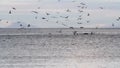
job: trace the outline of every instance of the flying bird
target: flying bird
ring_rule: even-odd
[[[77,24],[83,24],[79,22],[78,22]]]
[[[120,19],[116,19],[118,22]]]
[[[14,7],[11,9],[16,10],[16,8]]]
[[[32,25],[28,24],[27,27],[30,27]]]
[[[64,17],[67,19],[69,16]]]
[[[35,20],[36,19],[39,17],[35,16]]]
[[[5,22],[8,23],[8,22],[9,21]]]
[[[87,15],[88,16],[90,16],[89,12]]]
[[[55,22],[58,23],[58,21]]]
[[[63,26],[67,26],[67,25],[62,23]]]
[[[40,9],[40,7],[37,8]]]
[[[9,14],[13,14],[12,13],[10,9]]]
[[[36,11],[31,11],[34,13],[38,14],[38,12]]]
[[[21,27],[24,25],[20,24],[20,28]]]
[[[103,7],[98,7],[101,9],[103,9]]]
[[[113,28],[115,26],[113,22],[112,25]]]
[[[120,20],[120,17],[117,18]]]
[[[58,0],[59,3],[61,0]]]
[[[46,15],[50,15],[50,13],[46,13]]]
[[[77,18],[77,20],[82,20],[82,18]]]
[[[87,21],[88,24],[90,21]]]
[[[82,10],[78,10],[78,12],[82,13],[84,11]]]
[[[42,19],[47,19],[44,17],[42,17]]]
[[[66,12],[71,12],[71,10],[67,9]]]
[[[87,5],[85,3],[82,2],[79,4],[83,5]]]

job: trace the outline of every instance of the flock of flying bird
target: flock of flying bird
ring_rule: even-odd
[[[48,19],[48,15],[50,17],[51,16],[52,19],[54,19],[56,21],[55,23],[59,24],[58,24],[69,28],[74,28],[75,27],[69,26],[68,25],[62,22],[63,20],[66,22],[66,21],[71,22],[69,20],[71,16],[69,14],[72,14],[72,10],[71,9],[68,9],[68,8],[65,10],[65,13],[67,13],[68,15],[67,16],[60,15],[60,12],[56,12],[59,15],[59,17],[56,16],[53,16],[50,12],[45,12],[46,15],[45,17],[41,17],[42,20],[45,20],[46,22],[49,22],[50,19]],[[76,24],[80,25],[85,23],[82,22],[83,19],[92,15],[89,13],[86,14],[84,13],[84,10],[86,10],[88,8],[86,4],[82,2],[81,3],[80,2],[78,6],[75,7],[77,8],[77,12],[78,12],[78,17],[76,16],[77,23]],[[34,19],[38,20],[37,19],[40,19],[38,18],[39,11],[35,11],[33,10],[33,11],[30,11],[32,13],[36,14],[36,16],[34,16]],[[12,11],[16,11],[18,9],[14,7],[11,8],[11,10],[9,10],[8,14],[12,15],[11,14],[14,14]],[[24,25],[20,21],[17,22],[20,27],[23,27]],[[28,28],[31,27],[31,24],[27,24],[27,26],[26,27],[28,27]],[[86,20],[86,23],[90,23],[90,20]],[[119,17],[115,20],[120,21],[120,17]],[[57,18],[59,19],[60,18],[62,19],[62,21],[57,20]],[[100,9],[105,9],[103,7],[99,7]],[[83,16],[84,14],[87,16],[83,18]],[[37,7],[37,9],[40,9],[41,7]],[[115,26],[113,22],[112,25],[114,27]],[[82,25],[80,28],[84,28]],[[0,22],[2,21],[2,19],[0,19]],[[61,0],[58,0],[59,3]],[[10,23],[8,21],[6,23]],[[75,1],[72,1],[74,3]],[[69,13],[69,14],[68,14]]]

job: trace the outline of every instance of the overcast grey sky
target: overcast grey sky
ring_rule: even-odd
[[[112,27],[112,24],[115,24],[114,28],[115,27],[119,28],[120,26],[120,21],[116,21],[117,18],[120,17],[120,0],[60,0],[60,2],[57,1],[59,0],[0,0],[0,28],[17,28],[21,27],[18,25],[23,24],[23,27],[25,27],[29,24],[31,24],[31,27],[42,28],[54,28],[73,27],[79,27],[94,28],[98,27],[101,28],[105,28]],[[80,13],[77,11],[81,9],[76,6],[80,6],[80,4],[81,2],[85,3],[88,8],[84,9],[84,12],[82,13]],[[81,14],[82,16],[82,20],[77,20],[77,19]],[[69,16],[69,18],[67,19],[61,18],[60,16],[64,17]],[[33,13],[32,11],[36,11],[39,13],[37,14]],[[71,12],[66,12],[67,9],[71,10],[69,11]],[[11,9],[12,14],[9,14],[9,12]],[[47,16],[46,13],[50,13],[51,14]],[[46,19],[44,20],[41,18],[45,17]],[[13,7],[17,9],[16,10],[12,9]],[[88,12],[90,15],[91,16],[87,16]],[[76,24],[78,23],[83,23],[81,24]],[[103,7],[103,9],[99,8],[102,7]],[[34,18],[37,17],[37,19]],[[89,21],[89,23],[86,22]],[[41,9],[38,9],[39,8]],[[21,23],[18,23],[19,22]],[[65,25],[67,26],[64,26]]]

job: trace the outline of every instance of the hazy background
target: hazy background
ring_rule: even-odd
[[[27,24],[31,24],[31,27],[36,28],[65,28],[68,26],[64,26],[62,25],[63,23],[69,26],[70,27],[83,27],[81,26],[88,28],[97,28],[95,27],[104,28],[111,28],[113,23],[115,28],[119,28],[120,26],[120,21],[116,21],[116,20],[120,15],[120,0],[61,0],[59,3],[58,0],[0,0],[0,28],[18,28],[20,27],[18,23],[19,22],[21,22],[25,28],[26,26],[27,28]],[[84,24],[75,24],[77,23],[75,22],[80,22],[78,21],[75,19],[81,14],[77,12],[78,8],[75,6],[79,6],[81,2],[85,3],[88,8],[87,8],[83,14],[83,19],[84,20],[80,21],[82,23]],[[67,21],[64,19],[57,16],[59,16],[70,16],[68,21]],[[43,20],[40,18],[45,17],[50,21],[47,21]],[[72,11],[70,13],[66,13],[66,10],[69,9]],[[30,11],[35,11],[40,12],[37,14],[33,13]],[[46,12],[50,13],[51,14],[50,16],[46,16]],[[87,13],[90,13],[90,17],[86,16]],[[12,14],[9,14],[10,9],[12,12]],[[15,10],[11,9],[14,7],[17,9]],[[52,17],[59,17],[57,18],[50,18]],[[86,21],[91,21],[88,23],[86,23]],[[100,7],[103,7],[103,9],[100,9]],[[59,23],[56,23],[56,21],[59,21]],[[37,19],[34,18],[37,16]],[[59,14],[56,13],[59,12]],[[41,9],[38,9],[39,8]]]

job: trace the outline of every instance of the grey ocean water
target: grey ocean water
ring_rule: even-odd
[[[76,29],[70,29],[61,28],[52,29],[54,28],[48,29],[40,29],[36,28],[34,29],[30,28],[32,29],[0,29],[0,68],[119,68],[120,66],[120,29]],[[77,35],[73,35],[74,30],[75,31],[77,31]],[[93,33],[91,36],[91,32]],[[84,34],[87,33],[89,34]]]

